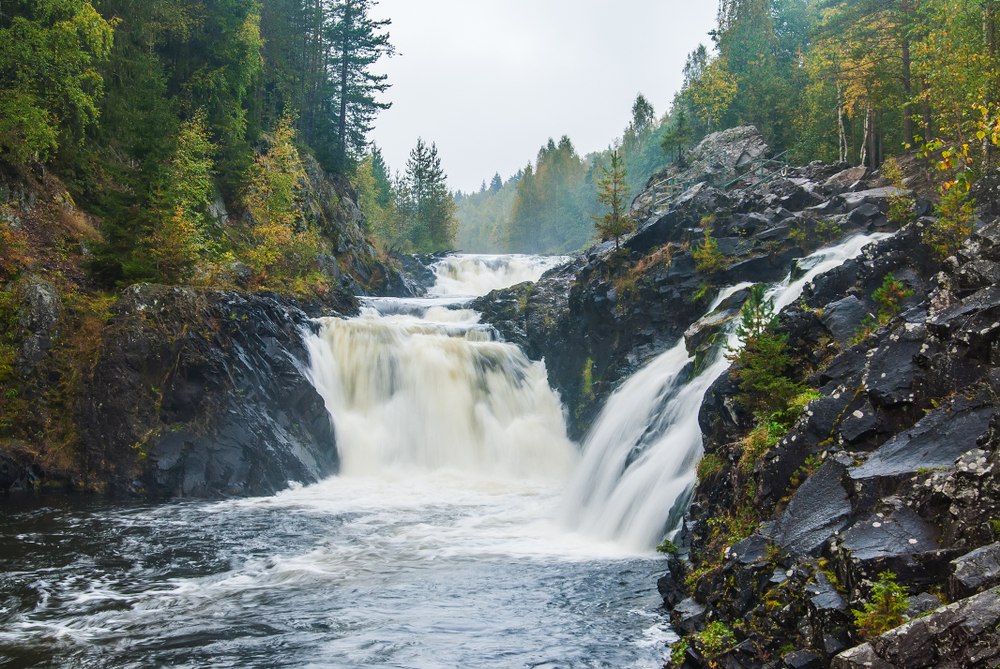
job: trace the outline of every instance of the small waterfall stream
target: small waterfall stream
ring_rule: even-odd
[[[695,469],[702,452],[702,437],[697,418],[705,392],[730,365],[724,354],[726,347],[735,345],[735,335],[730,331],[725,344],[716,348],[703,372],[690,379],[694,358],[688,355],[683,339],[628,379],[609,399],[585,439],[582,463],[572,478],[563,501],[563,517],[570,527],[602,539],[614,541],[632,550],[649,550],[668,532],[677,529],[695,482]],[[858,255],[866,244],[886,235],[859,235],[817,252],[798,262],[805,274],[793,282],[790,276],[767,291],[777,312],[797,299],[808,281]],[[746,284],[723,290],[706,313],[712,313],[721,301]]]

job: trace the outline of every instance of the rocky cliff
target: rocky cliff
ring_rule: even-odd
[[[777,330],[787,335],[796,378],[814,397],[788,432],[762,453],[752,451],[747,431],[758,421],[737,399],[739,390],[728,373],[717,380],[705,397],[700,416],[706,454],[696,491],[660,589],[682,639],[673,649],[675,667],[856,667],[997,666],[1000,621],[994,587],[1000,584],[1000,453],[1000,369],[1000,222],[988,177],[979,188],[979,217],[972,234],[951,257],[941,258],[923,239],[936,224],[926,172],[914,160],[907,160],[909,192],[899,191],[877,173],[843,165],[784,168],[761,183],[750,175],[724,192],[717,186],[740,175],[740,163],[767,153],[745,128],[729,137],[712,136],[682,164],[657,177],[702,180],[665,205],[651,190],[637,197],[634,212],[647,217],[617,255],[606,245],[592,249],[538,282],[489,295],[477,305],[503,334],[546,363],[574,418],[576,436],[582,434],[607,395],[636,368],[682,336],[695,357],[719,345],[723,325],[737,316],[747,291],[734,293],[710,318],[699,319],[720,287],[746,282],[771,282],[796,269],[794,259],[857,230],[895,233],[808,285],[802,297],[781,314]],[[877,293],[889,278],[899,293],[894,312],[881,314]],[[913,198],[903,229],[888,219],[891,203],[900,196]],[[722,258],[695,254],[707,231]]]
[[[311,482],[337,471],[338,457],[329,420],[322,402],[303,372],[307,359],[302,339],[312,316],[357,314],[359,294],[407,296],[423,291],[402,272],[384,263],[364,233],[364,219],[348,180],[324,172],[308,158],[305,216],[326,242],[331,254],[319,257],[318,271],[326,278],[322,286],[284,295],[247,291],[244,268],[234,264],[220,282],[240,289],[138,285],[110,294],[97,291],[84,272],[88,242],[96,238],[99,222],[78,209],[52,174],[6,175],[0,180],[0,215],[27,240],[23,261],[31,269],[0,287],[0,491],[50,486],[188,496],[273,493],[292,481]],[[217,216],[227,217],[220,201]]]

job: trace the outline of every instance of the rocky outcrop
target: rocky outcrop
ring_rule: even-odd
[[[286,487],[289,481],[313,482],[338,470],[338,458],[331,422],[324,403],[306,375],[307,354],[303,340],[315,326],[295,302],[272,295],[140,285],[129,288],[120,299],[107,326],[92,374],[86,381],[75,415],[83,446],[84,468],[94,483],[108,482],[113,489],[181,496],[269,494]]]
[[[868,246],[861,256],[816,279],[780,318],[802,377],[817,393],[793,427],[749,469],[738,465],[751,418],[734,400],[735,388],[724,374],[707,393],[700,417],[707,452],[725,465],[699,485],[679,543],[690,547],[691,562],[674,564],[665,578],[674,586],[661,589],[668,609],[690,593],[704,625],[718,621],[732,629],[733,647],[711,659],[689,651],[685,666],[761,667],[766,666],[868,667],[993,666],[996,643],[995,587],[1000,581],[998,538],[1000,447],[1000,294],[997,290],[1000,226],[987,202],[973,233],[954,257],[941,261],[921,239],[935,219],[923,215],[892,237]],[[857,168],[806,181],[794,175],[787,181],[825,200],[805,208],[842,228],[862,224],[870,230],[892,229],[885,216],[887,198],[897,194]],[[866,642],[852,614],[872,598],[873,586],[889,571],[909,596],[911,623]],[[909,293],[880,324],[873,322],[881,307],[873,297],[890,273]],[[727,535],[725,519],[742,519],[750,538]],[[738,219],[744,230],[758,225],[757,216]],[[816,164],[795,173],[823,175]],[[686,609],[673,613],[678,625],[685,619]],[[677,590],[687,573],[691,588]],[[914,208],[926,214],[926,202]]]
[[[845,170],[816,165],[793,169],[757,189],[724,192],[704,181],[691,186],[664,210],[639,221],[636,231],[623,240],[621,252],[615,254],[612,242],[594,246],[569,264],[552,271],[536,283],[493,292],[473,304],[506,340],[519,344],[533,359],[545,359],[551,382],[569,408],[571,437],[580,438],[609,394],[643,364],[685,336],[703,356],[715,341],[719,323],[730,319],[734,314],[720,312],[697,324],[721,288],[745,282],[778,281],[795,268],[795,259],[854,231],[893,231],[897,228],[888,220],[889,199],[896,191],[874,187],[879,181],[852,178],[851,187],[824,184],[833,176]],[[752,127],[706,137],[704,145],[732,157],[763,155],[767,150]],[[694,253],[708,232],[716,242],[723,261],[711,271],[701,269]],[[896,265],[882,263],[871,271],[870,282],[878,281],[905,259],[905,251]],[[855,327],[843,319],[838,334],[843,341],[853,335]],[[803,335],[826,330],[810,311],[814,321]],[[878,311],[869,295],[860,308]],[[743,303],[733,301],[721,309],[738,310]]]

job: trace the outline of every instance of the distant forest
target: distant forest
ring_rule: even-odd
[[[689,55],[683,70],[684,82],[668,110],[659,118],[641,93],[634,102],[632,118],[619,140],[633,197],[652,176],[712,132],[750,123],[759,129],[776,154],[787,151],[790,160],[801,165],[813,160],[879,167],[888,158],[909,150],[947,152],[946,159],[959,155],[964,169],[975,150],[991,159],[985,134],[995,131],[1000,99],[1000,67],[997,56],[997,26],[1000,0],[721,0],[711,48],[701,46]],[[580,157],[567,137],[542,147],[534,161],[505,181],[497,175],[477,193],[458,194],[458,247],[471,252],[563,252],[591,244],[598,183],[609,159],[610,149]]]

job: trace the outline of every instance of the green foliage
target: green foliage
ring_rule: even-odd
[[[665,538],[656,548],[657,552],[667,554],[674,555],[679,553],[679,548],[670,540]]]
[[[903,588],[895,582],[896,575],[889,571],[880,573],[879,581],[872,585],[871,600],[864,603],[862,611],[856,610],[852,611],[859,630],[865,638],[874,638],[902,624],[906,619],[905,615],[908,605],[908,598]]]
[[[778,421],[772,420],[765,420],[758,423],[743,440],[743,453],[739,462],[740,470],[745,474],[751,473],[757,461],[780,441],[787,431],[787,427]]]
[[[945,259],[953,255],[972,232],[975,218],[974,201],[969,195],[971,185],[963,173],[960,178],[941,188],[940,202],[937,206],[938,221],[928,227],[923,236],[924,243],[932,247],[939,259]]]
[[[693,257],[695,258],[697,271],[711,274],[725,270],[728,265],[725,255],[718,250],[718,243],[711,234],[711,230],[705,230],[704,239],[700,245],[696,246],[692,252]]]
[[[416,147],[411,152],[407,162],[405,183],[401,184],[397,196],[398,208],[405,222],[404,228],[414,250],[418,252],[433,252],[452,249],[459,222],[455,218],[456,207],[454,199],[446,184],[446,179],[435,144],[428,145],[418,138]]]
[[[670,648],[670,661],[672,666],[679,667],[683,665],[686,653],[690,643],[687,638],[683,638],[674,643]]]
[[[731,649],[735,642],[735,638],[732,630],[724,621],[714,621],[706,625],[705,629],[695,636],[706,659],[713,660],[725,652]]]
[[[274,131],[268,152],[257,157],[248,177],[249,184],[244,194],[247,210],[253,220],[236,249],[237,256],[252,268],[260,281],[266,281],[271,274],[275,278],[298,276],[312,268],[318,248],[316,234],[302,223],[301,199],[305,184],[305,173],[294,141],[295,133],[290,116],[286,116]]]
[[[893,273],[888,273],[884,278],[882,285],[873,294],[873,299],[881,306],[878,316],[878,324],[886,324],[892,321],[898,314],[903,304],[913,295],[913,291],[905,288],[903,283],[895,279]]]
[[[914,203],[912,196],[902,193],[893,195],[889,198],[890,206],[888,217],[894,223],[900,226],[904,226],[910,221],[911,213]],[[882,167],[882,174],[899,190],[904,190],[902,170],[895,158],[889,158]]]
[[[593,374],[594,362],[589,356],[585,363],[582,376],[582,381],[581,392],[584,397],[593,400],[595,396],[593,388]]]
[[[727,355],[734,365],[731,375],[741,391],[736,400],[759,416],[769,417],[778,412],[786,411],[791,399],[799,395],[803,390],[802,386],[794,382],[787,376],[793,361],[787,350],[787,335],[777,334],[773,329],[776,321],[773,300],[765,297],[765,285],[757,284],[751,288],[749,297],[742,310],[737,332],[740,344]]]
[[[79,136],[85,127],[96,122],[99,116],[97,101],[102,92],[103,80],[95,65],[108,56],[112,46],[114,21],[105,21],[88,1],[81,0],[32,0],[6,5],[0,19],[0,154],[16,165],[33,160],[45,162],[60,146],[59,134],[65,131]]]
[[[610,161],[610,168],[604,168],[602,178],[598,184],[599,188],[597,198],[599,202],[612,209],[601,217],[594,216],[595,224],[599,239],[603,241],[614,239],[616,253],[619,249],[619,239],[634,229],[634,222],[626,213],[629,188],[626,182],[627,171],[624,166],[621,154],[617,149],[611,152]]]
[[[697,476],[699,484],[723,470],[727,464],[726,460],[716,453],[706,453],[699,462],[697,468]]]

